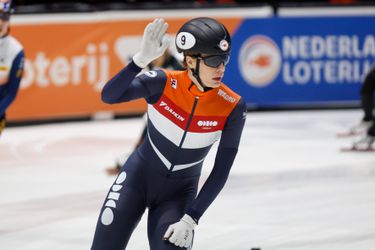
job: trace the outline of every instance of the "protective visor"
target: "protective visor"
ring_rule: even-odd
[[[6,21],[8,21],[9,20],[11,15],[9,14],[11,13],[4,12],[0,12],[0,19]]]
[[[227,65],[230,59],[230,56],[227,54],[223,54],[225,55],[214,55],[202,57],[198,57],[196,58],[200,58],[206,65],[210,67],[217,68],[222,64]]]

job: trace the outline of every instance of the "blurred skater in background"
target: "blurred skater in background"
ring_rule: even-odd
[[[184,70],[184,68],[181,63],[179,59],[174,56],[169,49],[167,49],[162,56],[161,56],[150,63],[142,72],[159,69],[180,70]],[[127,159],[129,154],[125,154],[123,155],[117,159],[115,165],[106,169],[106,171],[108,175],[116,175],[120,172],[121,168],[121,167],[125,162]],[[139,147],[142,143],[147,133],[147,125],[146,121],[147,119],[145,118],[146,114],[144,116],[144,126],[140,137],[135,145],[134,149],[131,151],[133,151]]]
[[[360,139],[353,143],[353,150],[367,150],[372,149],[375,139],[375,118],[373,110],[374,110],[374,104],[375,82],[375,65],[374,64],[366,76],[363,84],[361,88],[361,106],[364,113],[363,119],[361,121],[353,130],[354,134],[356,130],[359,132],[364,130],[365,134]]]
[[[24,51],[22,46],[13,36],[9,35],[10,29],[10,18],[13,11],[10,0],[2,0],[0,3],[0,69],[0,135],[5,127],[6,121],[6,110],[14,100],[17,94],[22,76],[24,59]]]

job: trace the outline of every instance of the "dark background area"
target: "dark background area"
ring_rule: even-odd
[[[173,9],[216,8],[234,8],[249,7],[272,6],[276,14],[279,7],[312,7],[363,6],[375,6],[375,0],[317,0],[301,1],[291,0],[269,1],[222,0],[199,0],[195,1],[165,0],[150,1],[140,0],[85,0],[87,1],[79,0],[74,1],[70,0],[61,1],[63,0],[54,1],[40,0],[13,0],[13,6],[17,15],[28,14],[59,13],[88,12],[118,10],[158,9]],[[8,126],[19,125],[30,125],[44,123],[51,123],[65,121],[80,121],[91,120],[91,116],[85,117],[53,120],[43,121],[33,121],[18,123],[9,122]],[[298,107],[294,108],[290,107],[286,110],[325,109],[333,109],[330,107],[322,107]],[[285,108],[272,107],[252,110],[253,111],[266,111],[285,110]],[[122,118],[131,116],[133,115],[115,115],[114,118]],[[341,107],[336,107],[335,109],[340,109]],[[342,107],[347,110],[348,107]],[[350,107],[348,108],[358,108],[356,107]]]
[[[143,9],[162,9],[185,8],[208,8],[217,7],[221,8],[236,7],[242,7],[261,6],[268,5],[273,7],[276,12],[278,7],[283,7],[292,6],[299,7],[304,6],[308,7],[315,6],[342,6],[358,6],[375,5],[375,0],[317,0],[303,1],[289,0],[257,1],[235,0],[195,0],[197,1],[165,0],[150,1],[140,0],[113,0],[109,1],[97,0],[75,1],[69,0],[63,1],[31,0],[13,0],[13,6],[17,14],[43,13],[74,12],[87,12],[107,10],[120,10]]]

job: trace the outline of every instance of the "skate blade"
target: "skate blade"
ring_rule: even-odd
[[[340,151],[343,152],[375,152],[375,148],[373,147],[364,149],[360,149],[352,147],[348,147],[350,148],[341,148]]]

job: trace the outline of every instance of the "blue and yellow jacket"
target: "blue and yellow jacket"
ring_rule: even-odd
[[[12,36],[8,35],[0,39],[0,119],[4,116],[6,110],[16,97],[19,87],[22,75],[23,69],[24,57],[24,53],[22,45]]]

